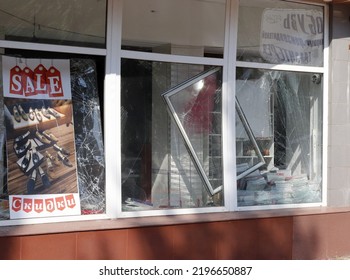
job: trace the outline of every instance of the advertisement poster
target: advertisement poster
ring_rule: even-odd
[[[76,156],[75,149],[72,100],[70,78],[70,69],[69,60],[49,59],[28,59],[3,56],[2,70],[5,120],[7,144],[6,143],[8,174],[8,186],[10,213],[10,219],[60,216],[71,215],[80,215],[80,203],[77,182]]]
[[[300,9],[299,10],[291,9],[265,9],[262,17],[261,38],[260,51],[261,55],[267,62],[277,64],[283,63],[303,65],[322,66],[323,56],[323,15],[321,11]]]

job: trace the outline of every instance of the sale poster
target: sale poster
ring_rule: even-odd
[[[72,215],[80,215],[80,208],[79,193],[77,183],[77,175],[72,100],[70,80],[70,67],[69,60],[51,59],[30,59],[2,56],[2,62],[4,106],[7,144],[6,142],[8,174],[8,186],[10,215],[10,219],[45,217]]]

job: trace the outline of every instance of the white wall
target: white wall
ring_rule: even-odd
[[[331,67],[330,78],[329,109],[329,144],[328,151],[329,155],[328,164],[328,204],[331,206],[350,206],[350,74],[349,70],[350,66],[350,23],[349,19],[350,13],[350,5],[334,5],[334,9],[331,14],[331,22],[332,26],[331,33],[331,42],[330,63]]]

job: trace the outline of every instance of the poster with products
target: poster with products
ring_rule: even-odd
[[[78,189],[72,101],[70,74],[70,60],[54,59],[29,59],[7,56],[3,56],[2,61],[4,110],[6,133],[6,144],[8,175],[7,180],[10,214],[11,219],[61,216],[72,215],[80,215],[80,202]]]

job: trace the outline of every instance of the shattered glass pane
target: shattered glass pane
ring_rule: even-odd
[[[71,76],[72,96],[74,120],[75,138],[76,151],[78,175],[78,181],[82,212],[84,214],[101,213],[105,213],[105,172],[104,151],[101,118],[100,104],[98,95],[96,66],[93,60],[77,59],[71,59]]]
[[[245,113],[237,98],[236,99],[236,149],[238,157],[237,158],[237,179],[240,179],[253,172],[267,163],[262,155],[261,150]],[[255,114],[252,115],[255,116]]]
[[[9,205],[7,191],[7,174],[6,151],[6,139],[5,116],[5,110],[0,110],[0,147],[1,151],[0,156],[0,220],[5,219],[9,219]],[[0,58],[0,92],[2,93],[3,89],[2,72],[2,61]],[[4,101],[3,96],[4,95],[0,94],[0,108],[4,108]],[[0,54],[3,54],[3,49],[0,49]]]
[[[266,162],[265,165],[237,180],[238,196],[238,206],[306,203],[321,202],[322,166],[322,74],[287,72],[238,68],[238,73],[236,93],[238,99],[246,116],[260,150]],[[247,145],[246,137],[238,125],[236,129],[237,135],[236,141],[237,149],[237,172],[247,164],[248,156],[253,158],[251,153],[256,152]]]

